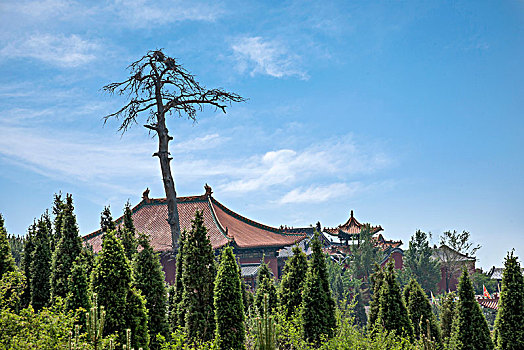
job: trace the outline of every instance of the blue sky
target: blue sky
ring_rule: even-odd
[[[417,228],[433,234],[434,243],[444,230],[470,230],[473,241],[483,246],[478,255],[480,267],[500,266],[507,251],[515,247],[517,255],[524,257],[524,117],[524,1],[489,2],[442,2],[266,1],[262,2],[166,1],[47,1],[3,1],[0,6],[0,207],[10,233],[24,234],[34,218],[51,206],[53,193],[60,191],[73,193],[81,233],[85,234],[97,229],[102,206],[110,204],[115,218],[127,200],[136,205],[147,186],[154,197],[164,196],[157,159],[151,157],[157,144],[140,125],[122,136],[116,132],[118,124],[110,121],[104,128],[101,117],[116,110],[124,100],[102,94],[101,86],[125,78],[127,65],[152,49],[163,48],[209,87],[223,87],[250,100],[230,107],[226,116],[211,110],[201,113],[197,123],[173,118],[168,125],[174,138],[172,145],[174,175],[179,195],[202,194],[205,182],[213,187],[215,198],[241,214],[269,225],[307,226],[319,221],[326,227],[343,223],[353,208],[357,219],[384,227],[386,237],[408,241]]]

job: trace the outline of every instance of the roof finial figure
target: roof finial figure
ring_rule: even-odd
[[[149,192],[150,192],[149,188],[145,188],[147,189],[143,192],[142,199],[147,201],[148,199],[149,201]]]
[[[204,187],[205,191],[205,195],[207,196],[211,196],[211,195],[213,192],[210,186],[206,183]]]
[[[352,219],[354,216],[353,210],[351,210],[350,215]]]

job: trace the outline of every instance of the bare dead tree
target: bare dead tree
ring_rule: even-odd
[[[194,76],[179,64],[176,59],[166,56],[161,49],[149,52],[139,60],[134,62],[128,66],[130,74],[126,80],[106,85],[102,89],[111,95],[117,94],[126,96],[128,101],[121,109],[104,117],[104,125],[110,117],[121,121],[118,131],[124,133],[133,125],[138,123],[137,117],[147,114],[144,127],[155,133],[158,138],[158,151],[152,155],[159,158],[164,188],[168,206],[168,221],[171,230],[173,250],[177,251],[180,228],[175,187],[170,164],[169,142],[174,139],[169,134],[166,124],[166,117],[172,115],[196,121],[197,113],[202,111],[204,107],[209,106],[226,113],[226,107],[233,102],[242,102],[246,100],[239,95],[220,89],[207,89],[197,81]]]

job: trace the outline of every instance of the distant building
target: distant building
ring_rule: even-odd
[[[352,209],[349,218],[344,224],[331,228],[326,226],[323,230],[318,222],[316,227],[309,227],[294,229],[298,232],[306,232],[307,238],[299,243],[302,250],[309,254],[309,243],[315,230],[321,232],[321,238],[324,248],[324,252],[328,254],[334,259],[340,262],[346,261],[348,264],[351,259],[351,248],[353,245],[358,246],[360,243],[360,234],[365,225],[360,223],[355,217]],[[383,231],[382,226],[370,226],[376,246],[380,248],[384,253],[383,258],[380,262],[382,267],[389,261],[394,261],[395,269],[401,269],[403,265],[403,260],[404,252],[400,247],[403,241],[386,240],[383,235],[379,232]],[[291,247],[280,250],[279,258],[284,259],[291,255]]]
[[[474,257],[463,254],[456,251],[446,245],[442,245],[438,248],[433,248],[433,258],[439,260],[441,264],[441,280],[438,284],[438,292],[455,291],[457,290],[458,280],[462,273],[462,269],[465,265],[470,275],[475,272],[475,266],[476,258]],[[446,275],[452,271],[451,277],[446,287]]]
[[[204,195],[177,198],[177,205],[181,230],[191,230],[191,222],[197,210],[203,211],[204,221],[212,247],[216,251],[228,244],[232,246],[246,280],[254,280],[263,257],[276,278],[280,278],[277,255],[280,249],[302,241],[307,236],[303,232],[272,227],[258,223],[243,216],[226,207],[213,197],[211,188],[206,185]],[[132,208],[132,217],[137,231],[149,235],[154,250],[160,253],[161,262],[168,282],[173,284],[175,276],[175,260],[172,254],[172,241],[170,228],[166,219],[168,215],[167,203],[165,198],[149,198],[147,190],[143,196],[142,201]],[[101,250],[102,238],[102,232],[98,230],[84,237],[84,242],[92,246],[95,253]],[[122,224],[123,216],[115,220],[117,225]]]

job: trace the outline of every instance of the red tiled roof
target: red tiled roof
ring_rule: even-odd
[[[499,298],[486,298],[482,296],[477,296],[477,302],[482,306],[490,309],[497,310],[498,310],[498,308]]]
[[[181,229],[191,230],[191,222],[196,210],[203,211],[204,223],[208,231],[208,236],[214,249],[221,247],[231,241],[240,248],[271,247],[281,247],[294,244],[304,238],[306,234],[294,233],[287,233],[281,230],[255,222],[240,215],[227,208],[211,196],[211,191],[206,189],[206,194],[200,196],[184,197],[177,198],[177,204]],[[165,198],[157,198],[153,199],[145,198],[131,210],[135,227],[138,232],[147,233],[151,238],[151,244],[156,251],[166,251],[171,249],[171,235],[170,228],[167,222],[167,203]],[[85,242],[92,245],[95,252],[101,250],[102,236],[101,231],[99,230],[83,237]],[[115,220],[118,225],[122,222],[122,217]]]

